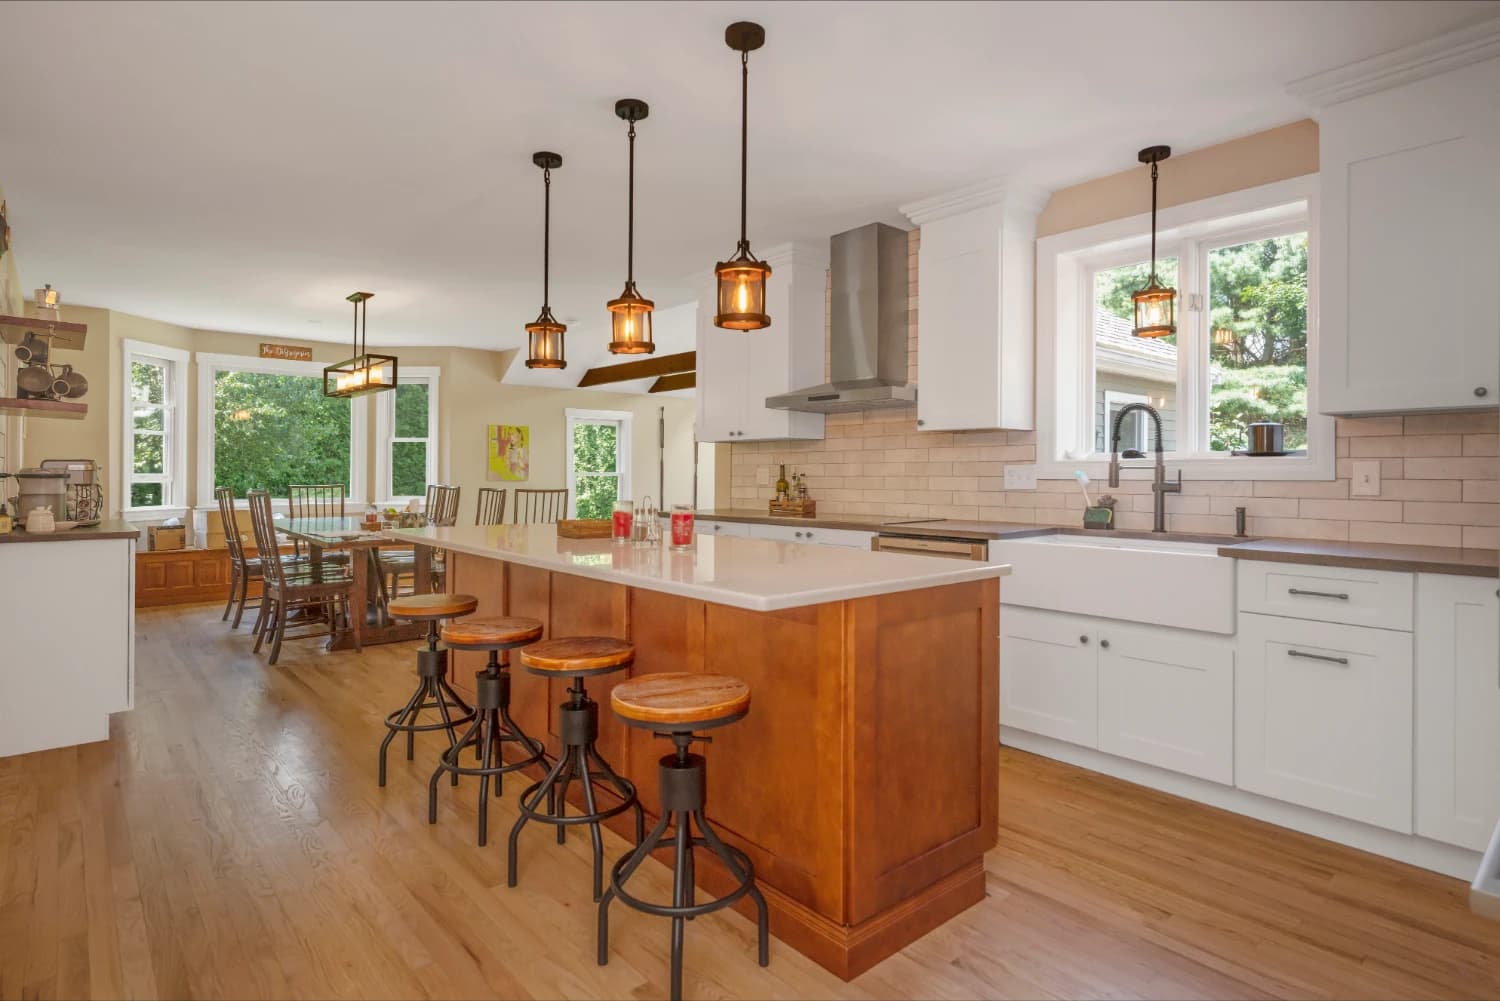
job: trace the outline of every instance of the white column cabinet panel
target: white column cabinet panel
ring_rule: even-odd
[[[1238,788],[1405,833],[1412,833],[1413,649],[1411,633],[1244,613],[1240,615],[1235,674],[1235,781]]]
[[[1500,818],[1500,600],[1495,579],[1423,574],[1417,580],[1416,683],[1416,829],[1420,835],[1483,852]]]
[[[1090,747],[1098,745],[1098,667],[1096,622],[1082,617],[1006,605],[1001,608],[1001,724]]]
[[[1500,273],[1500,187],[1494,180],[1500,153],[1500,59],[1493,59],[1329,106],[1320,113],[1321,197],[1319,408],[1327,414],[1349,414],[1490,407],[1500,401]]]
[[[1234,639],[1193,632],[1121,623],[1099,624],[1098,709],[1099,750],[1225,784],[1233,783],[1234,755]]]

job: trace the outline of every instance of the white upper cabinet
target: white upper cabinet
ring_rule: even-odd
[[[924,430],[958,430],[982,428],[1032,429],[1034,425],[1034,291],[1036,218],[1047,197],[1046,192],[1002,183],[988,183],[902,207],[902,212],[921,228],[918,261],[918,424]]]
[[[1339,415],[1491,407],[1500,401],[1500,212],[1500,185],[1495,182],[1500,142],[1500,57],[1413,80],[1416,69],[1400,77],[1410,82],[1371,92],[1359,83],[1360,64],[1293,87],[1320,108],[1321,237],[1319,295],[1318,408]],[[1388,56],[1369,62],[1366,80],[1390,73]]]
[[[1418,576],[1416,588],[1416,833],[1477,851],[1484,851],[1500,817],[1500,604],[1496,579],[1423,574]]]
[[[736,442],[756,440],[823,439],[825,418],[819,414],[768,409],[764,404],[765,398],[824,382],[825,334],[825,296],[828,262],[828,245],[800,243],[773,249],[765,258],[774,271],[767,285],[767,311],[773,320],[770,327],[756,331],[723,330],[713,325],[717,293],[711,282],[700,292],[697,322],[697,439],[704,442]]]

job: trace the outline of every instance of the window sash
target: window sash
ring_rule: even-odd
[[[394,490],[395,463],[394,459],[395,445],[405,443],[421,443],[425,446],[426,468],[426,485],[441,482],[439,445],[440,431],[440,367],[402,367],[401,385],[422,384],[427,387],[427,434],[423,436],[396,436],[396,398],[399,390],[379,394],[376,398],[376,434],[377,438],[375,500],[397,502],[425,498],[425,492],[414,494],[396,494]]]
[[[580,478],[612,478],[616,480],[616,496],[620,499],[631,499],[631,439],[633,431],[633,416],[632,412],[571,410],[566,411],[565,431],[565,465],[567,481],[569,517],[577,517],[578,483]],[[615,471],[595,471],[579,468],[574,444],[576,428],[582,425],[614,426],[616,430],[615,459]]]
[[[187,352],[128,340],[123,343],[124,420],[122,440],[120,509],[123,513],[177,510],[187,505],[180,473],[186,466],[185,413],[182,405],[185,395]],[[162,472],[158,473],[137,472],[134,467],[135,448],[138,438],[157,437],[161,439]],[[137,401],[134,396],[136,366],[152,367],[161,370],[162,398],[160,402]],[[160,485],[161,503],[156,505],[135,505],[131,503],[132,487],[138,484]],[[156,412],[161,414],[161,429],[136,428],[135,419]]]

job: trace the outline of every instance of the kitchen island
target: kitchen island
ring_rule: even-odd
[[[750,715],[704,747],[709,777],[708,816],[728,841],[749,854],[771,910],[772,934],[838,975],[850,979],[984,897],[983,854],[997,838],[999,579],[1009,567],[750,539],[701,537],[690,551],[558,538],[550,524],[394,530],[389,537],[447,550],[448,590],[478,597],[478,615],[520,615],[542,619],[550,636],[607,635],[628,638],[637,648],[632,670],[590,680],[590,694],[602,704],[599,750],[636,785],[648,815],[658,811],[656,766],[667,745],[621,723],[607,710],[610,686],[629,676],[672,671],[725,673],[745,678],[754,693]],[[522,727],[558,751],[554,708],[564,700],[565,682],[513,671],[513,715]],[[484,655],[459,652],[452,669],[454,685],[467,691]],[[696,876],[707,893],[724,893],[727,875],[705,864]]]

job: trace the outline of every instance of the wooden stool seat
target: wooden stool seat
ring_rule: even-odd
[[[741,679],[724,675],[689,673],[659,673],[646,675],[622,682],[613,689],[610,696],[612,709],[626,724],[657,729],[698,729],[742,718],[750,708],[751,694],[749,685]]]
[[[388,610],[390,617],[420,621],[434,620],[472,614],[477,609],[478,601],[474,596],[459,594],[439,594],[412,595],[396,598],[389,603]]]
[[[541,638],[544,628],[540,620],[522,617],[498,617],[494,618],[468,619],[450,622],[443,627],[441,634],[443,642],[451,647],[470,649],[485,649],[535,641]]]
[[[610,637],[566,637],[542,641],[522,649],[519,655],[521,664],[533,673],[584,676],[603,674],[618,670],[633,663],[635,652],[632,643]]]

